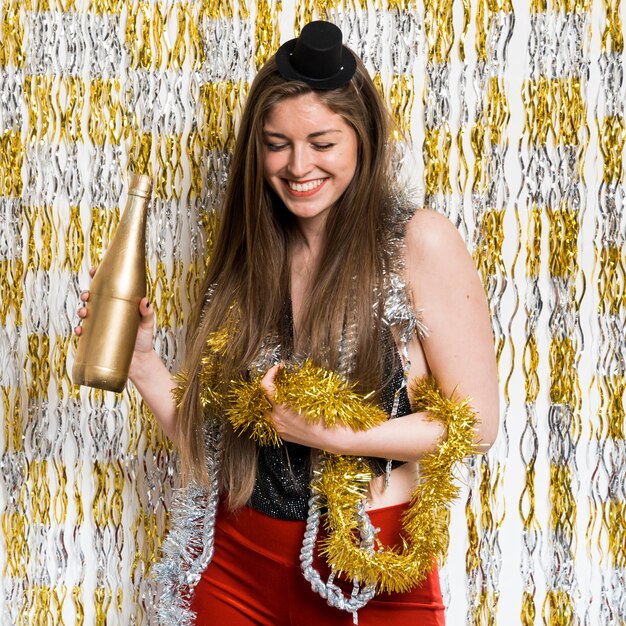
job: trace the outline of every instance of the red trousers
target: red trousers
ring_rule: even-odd
[[[311,590],[300,569],[299,554],[305,527],[305,522],[277,520],[249,508],[230,514],[220,506],[216,527],[214,556],[195,589],[191,605],[197,616],[196,625],[202,626],[351,626],[353,621],[351,613],[328,606],[325,600]],[[377,596],[358,612],[360,626],[444,626],[444,610],[436,565],[422,585],[407,593],[384,593]],[[397,545],[401,525],[400,516],[407,505],[399,505],[369,512],[375,527],[380,528],[379,538],[384,545]],[[320,559],[314,563],[324,581],[329,569]],[[346,589],[351,590],[351,584],[347,584]]]

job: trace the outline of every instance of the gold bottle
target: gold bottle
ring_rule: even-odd
[[[152,188],[152,180],[147,176],[131,174],[127,204],[113,238],[91,283],[86,317],[83,321],[72,372],[73,383],[116,392],[122,391],[126,384],[140,319],[138,304],[146,293],[145,229],[148,206]]]

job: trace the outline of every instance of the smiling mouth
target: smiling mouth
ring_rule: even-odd
[[[327,178],[322,178],[303,182],[299,183],[294,181],[289,180],[285,180],[287,186],[290,192],[299,195],[306,194],[310,194],[316,192],[326,182]]]

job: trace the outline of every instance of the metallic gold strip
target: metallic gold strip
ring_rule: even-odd
[[[604,0],[603,2],[605,9],[605,26],[601,36],[601,49],[603,53],[608,52],[620,54],[624,52],[624,36],[620,13],[620,0]]]
[[[96,268],[101,261],[104,252],[119,223],[120,215],[119,207],[116,207],[110,211],[97,207],[92,207],[92,219],[89,237],[90,259],[90,266]]]
[[[549,212],[550,219],[549,248],[550,252],[549,261],[550,274],[554,277],[563,278],[574,278],[578,272],[578,260],[577,245],[580,227],[578,212],[562,209],[554,209]]]
[[[24,97],[30,122],[26,139],[26,144],[34,144],[38,142],[53,143],[56,132],[57,117],[53,104],[53,95],[58,89],[55,76],[49,75],[25,75],[24,80]]]
[[[84,80],[80,78],[68,76],[61,76],[59,80],[56,102],[56,107],[59,112],[60,124],[60,135],[59,140],[74,143],[79,143],[83,141],[82,130],[82,121],[84,112],[86,88]]]
[[[197,70],[201,69],[206,59],[201,37],[198,28],[200,21],[198,16],[189,4],[182,6],[187,24],[186,47],[187,51],[185,57],[189,65],[192,70]],[[177,52],[178,49],[176,41],[173,48],[173,54],[175,58],[179,56]]]
[[[4,328],[5,327],[10,308],[12,308],[12,304],[10,299],[11,293],[9,278],[10,261],[4,259],[0,259],[0,322]],[[4,415],[8,415],[7,410]]]
[[[556,464],[552,463],[550,466],[550,490],[552,506],[551,505],[550,522],[552,529],[566,529],[569,533],[573,533],[575,528],[577,507],[572,487],[572,469],[567,465]]]
[[[109,495],[109,468],[108,464],[102,463],[97,461],[93,463],[92,474],[95,483],[94,494],[91,507],[93,516],[94,523],[101,528],[106,526],[109,522],[111,518]]]
[[[147,175],[154,178],[153,169],[152,155],[154,136],[148,132],[146,133],[138,133],[132,138],[134,139],[129,156],[129,166],[135,173]]]
[[[387,0],[387,10],[392,11],[405,12],[414,11],[417,9],[415,0]]]
[[[445,64],[449,62],[450,54],[454,41],[453,6],[454,3],[447,0],[424,0],[424,23],[426,36],[428,43],[428,54],[427,59],[428,63],[441,64]]]
[[[570,626],[576,623],[575,612],[572,602],[572,599],[567,592],[559,589],[550,589],[546,595],[546,600],[542,612],[543,621],[546,626]]]
[[[493,76],[488,80],[487,93],[487,104],[486,117],[490,134],[490,140],[493,145],[505,144],[507,140],[505,133],[510,115],[509,105],[504,86],[503,80],[497,77]]]
[[[449,101],[448,81],[451,50],[454,43],[453,3],[446,0],[424,0],[424,32],[427,43],[427,81],[423,91],[424,114],[426,121],[425,137],[422,149],[424,164],[425,206],[444,210],[445,206],[435,206],[442,195],[447,197],[451,192],[449,156],[452,144],[452,137],[449,124],[450,120],[450,106],[434,105],[442,101]]]
[[[110,509],[111,523],[117,528],[122,528],[122,515],[124,507],[123,498],[123,492],[125,481],[125,474],[121,462],[118,461],[112,464],[110,470],[112,473],[112,484]]]
[[[64,586],[56,586],[51,589],[51,604],[53,619],[58,626],[65,626],[65,622],[63,619],[63,605],[67,596],[67,588]]]
[[[138,20],[140,13],[141,31],[141,36],[137,42],[137,48],[136,57],[138,62],[136,69],[152,69],[155,55],[155,51],[152,46],[151,36],[150,38],[152,21],[151,17],[153,13],[151,5],[147,2],[139,2],[137,6],[138,8],[136,16]],[[127,37],[126,43],[128,46],[131,42]],[[155,62],[154,67],[160,67]]]
[[[579,135],[581,130],[586,126],[586,104],[583,96],[580,76],[574,76],[566,79],[556,79],[553,91],[554,96],[558,103],[557,113],[558,127],[557,142],[566,145],[578,145],[582,139]]]
[[[522,594],[522,603],[521,622],[524,626],[529,625],[534,625],[536,622],[536,608],[534,600],[534,595],[530,592],[524,591]]]
[[[79,272],[82,265],[85,249],[85,240],[79,205],[70,206],[70,221],[65,240],[65,254],[64,269],[74,273]]]
[[[626,376],[606,376],[602,382],[602,386],[604,393],[600,414],[606,418],[606,437],[610,440],[626,440],[626,424],[625,420],[626,412],[625,406],[626,390]],[[623,547],[626,549],[626,542]]]
[[[569,14],[574,13],[578,14],[590,12],[593,0],[552,0],[552,7],[555,12],[562,11]]]
[[[48,473],[48,461],[45,459],[38,461],[34,459],[29,463],[28,472],[28,479],[31,483],[30,487],[30,496],[31,516],[30,521],[34,523],[49,526],[50,522],[51,496]]]
[[[424,178],[426,194],[433,195],[438,192],[446,194],[451,192],[451,187],[449,175],[448,159],[451,146],[451,133],[447,123],[439,127],[426,129],[423,147],[425,166]]]
[[[626,502],[611,500],[605,504],[605,508],[609,510],[607,512],[609,535],[609,543],[608,545],[613,567],[623,571],[626,567]]]
[[[80,486],[79,481],[75,479],[73,485],[73,497],[74,503],[76,510],[76,520],[75,522],[76,528],[80,528],[84,522],[84,511],[83,500]],[[78,464],[75,470],[75,476],[81,475],[82,466]]]
[[[554,82],[542,76],[536,80],[530,79],[524,82],[523,91],[523,98],[526,110],[526,117],[527,131],[532,142],[536,145],[542,146],[546,144],[550,136],[554,137],[552,114],[553,108],[551,104],[552,100],[552,86]]]
[[[25,272],[24,260],[20,258],[14,260],[11,264],[11,286],[10,290],[9,303],[12,304],[15,315],[15,323],[16,327],[21,327],[23,322],[22,317],[22,303],[24,299],[24,285],[23,280]]]
[[[39,236],[41,243],[41,259],[40,268],[48,273],[52,266],[53,259],[57,261],[59,257],[58,238],[58,234],[53,221],[52,212],[52,206],[46,205],[40,209],[40,227]]]
[[[526,268],[528,277],[535,278],[539,278],[541,267],[541,249],[542,227],[542,215],[543,211],[541,207],[534,205],[533,206],[529,216],[529,231]]]
[[[269,58],[276,50],[280,41],[279,24],[279,17],[281,10],[281,1],[279,0],[273,8],[274,3],[269,0],[258,0],[256,3],[257,14],[255,24],[255,65],[258,70]]]
[[[21,613],[21,619],[20,623],[43,624],[48,624],[54,619],[51,609],[51,595],[52,591],[49,586],[35,585],[30,585],[26,590],[27,602]]]
[[[13,511],[2,513],[2,530],[5,542],[4,548],[5,552],[5,571],[12,578],[23,578],[26,570],[26,565],[29,561],[30,557],[30,549],[27,539],[28,517],[24,514]]]
[[[538,397],[540,386],[540,381],[538,373],[539,357],[539,352],[537,344],[537,339],[535,333],[528,336],[524,346],[523,358],[525,378],[525,397],[527,403],[535,403]]]
[[[5,6],[0,25],[0,41],[2,41],[0,48],[0,67],[12,66],[16,68],[22,68],[25,60],[24,33],[20,10],[21,0],[7,0],[3,3]]]
[[[552,336],[550,343],[549,353],[550,371],[550,400],[552,404],[573,406],[577,406],[578,402],[577,397],[577,387],[578,383],[575,375],[578,356],[574,338],[568,337],[559,338]]]
[[[67,470],[65,464],[57,460],[53,460],[53,464],[55,469],[56,480],[56,491],[53,499],[52,510],[55,523],[60,526],[65,524],[67,520],[69,498],[67,492]]]
[[[213,20],[217,20],[221,18],[233,19],[234,14],[233,8],[235,3],[231,0],[201,0],[200,13]]]
[[[15,131],[7,130],[0,135],[0,196],[21,198],[22,192],[22,168],[24,157],[24,149],[20,131]]]
[[[82,603],[83,589],[79,586],[75,586],[72,590],[72,596],[73,604],[75,615],[75,626],[84,626],[84,619],[85,615],[83,601]]]
[[[181,182],[184,176],[182,159],[183,153],[182,144],[183,138],[182,133],[173,133],[171,134],[154,136],[154,142],[157,160],[157,164],[154,191],[154,196],[166,200],[180,200],[181,188]]]
[[[131,4],[123,0],[90,0],[89,5],[89,9],[99,15],[115,15],[120,14],[125,4]]]
[[[202,167],[203,143],[200,133],[192,130],[188,135],[185,148],[188,162],[190,185],[188,198],[190,202],[201,197],[203,181],[202,180]]]
[[[171,281],[168,277],[168,270],[164,262],[158,261],[154,288],[154,292],[159,294],[160,302],[157,313],[157,324],[160,329],[170,329],[178,327],[177,324],[173,324],[172,317],[178,311],[182,313],[180,298],[176,285],[177,279],[182,275],[182,266],[181,262],[173,261]]]
[[[23,213],[28,229],[27,256],[26,270],[32,272],[33,272],[39,269],[40,265],[38,249],[36,241],[36,223],[38,219],[39,208],[35,206],[26,206]]]
[[[480,274],[486,283],[489,276],[495,276],[506,272],[502,252],[502,247],[504,240],[504,219],[506,209],[487,209],[481,214],[480,224],[476,226],[480,231],[480,240],[481,247],[475,250],[474,254]]]
[[[405,138],[411,139],[411,114],[414,101],[414,76],[394,74],[391,79],[391,84],[388,102],[392,116],[401,134],[400,136],[395,129],[393,139],[399,141]]]
[[[107,614],[113,598],[113,594],[110,588],[102,587],[96,587],[94,594],[95,622],[95,626],[107,626]]]
[[[4,436],[3,440],[6,452],[11,450],[10,446],[12,437],[11,428],[12,420],[10,419],[11,411],[11,399],[12,395],[10,386],[0,385],[0,392],[2,396],[3,415],[5,416],[3,423],[3,430]],[[2,324],[4,327],[5,323],[3,320]],[[2,277],[0,273],[0,281]]]
[[[626,143],[626,127],[623,116],[619,115],[617,116],[605,116],[599,126],[599,146],[603,161],[603,179],[606,184],[618,183],[622,184],[624,181],[624,171],[623,156]]]
[[[248,82],[235,82],[229,81],[206,83],[201,86],[198,98],[198,110],[197,131],[202,143],[202,147],[211,151],[219,151],[230,150],[234,147],[235,133],[235,120],[243,100],[248,90]]]
[[[27,380],[31,381],[27,384],[28,397],[31,401],[37,398],[47,397],[47,391],[50,380],[50,364],[49,360],[50,348],[49,343],[51,338],[47,335],[39,334],[31,334],[27,336],[28,348],[25,364],[25,369],[27,373]]]
[[[120,77],[110,78],[95,77],[90,80],[89,87],[89,112],[87,124],[88,137],[94,145],[102,146],[106,143],[118,144],[127,136],[128,130],[127,126],[128,122],[126,117],[130,113],[123,111],[120,98]]]
[[[168,55],[167,68],[181,71],[187,58],[190,58],[190,65],[194,66],[196,49],[190,54],[188,51],[188,42],[192,40],[191,25],[192,17],[189,5],[178,2],[170,7],[167,19],[167,27],[174,22],[177,26],[176,34],[173,43],[168,50]],[[167,48],[169,37],[163,37]]]
[[[165,29],[165,19],[162,12],[165,8],[164,4],[159,2],[152,5],[150,12],[152,16],[151,31],[151,38],[154,43],[154,66],[157,68],[168,68],[170,63],[169,54],[165,55],[165,63],[164,61],[163,46],[168,42],[163,36]]]

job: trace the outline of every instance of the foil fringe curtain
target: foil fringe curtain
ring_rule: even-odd
[[[172,370],[181,364],[184,325],[197,290],[243,102],[255,71],[278,45],[317,16],[335,21],[367,64],[397,123],[398,176],[423,196],[423,205],[446,214],[458,226],[476,260],[490,302],[502,388],[502,427],[498,443],[486,457],[476,457],[463,477],[464,497],[450,512],[452,533],[442,580],[450,624],[626,624],[626,459],[625,429],[626,279],[624,4],[621,0],[358,0],[261,0],[0,0],[0,393],[3,427],[0,433],[0,624],[153,624],[156,588],[149,575],[168,525],[172,488],[177,484],[176,455],[132,387],[118,395],[75,388],[70,381],[77,303],[117,224],[125,199],[128,168],[154,176],[155,191],[148,223],[149,294],[157,312],[156,348]]]

